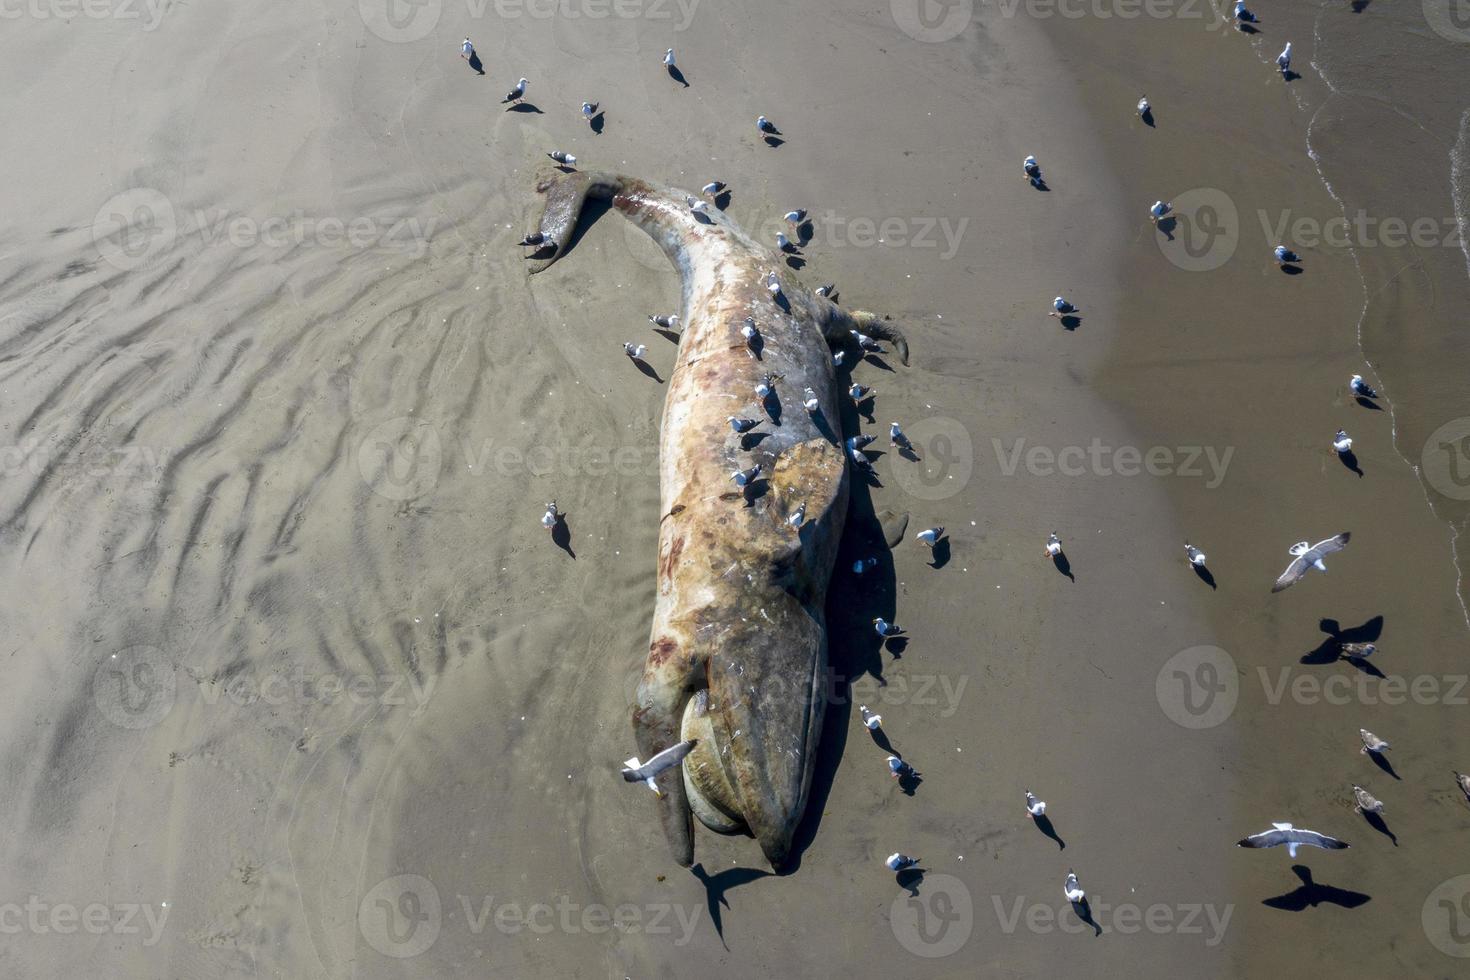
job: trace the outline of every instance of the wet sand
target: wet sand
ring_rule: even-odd
[[[911,975],[1251,975],[1307,960],[1348,975],[1448,973],[1419,916],[1470,823],[1448,780],[1467,733],[1463,707],[1269,703],[1258,670],[1354,675],[1348,664],[1299,664],[1327,616],[1353,627],[1381,614],[1385,672],[1455,674],[1466,637],[1448,531],[1392,435],[1453,410],[1384,351],[1381,381],[1394,411],[1367,415],[1342,390],[1363,364],[1356,334],[1364,286],[1350,257],[1308,253],[1303,276],[1281,276],[1251,231],[1221,269],[1195,274],[1170,263],[1143,211],[1154,198],[1214,186],[1242,208],[1335,213],[1303,140],[1320,94],[1310,71],[1287,92],[1250,41],[1164,21],[1040,22],[983,8],[959,38],[928,44],[901,32],[886,5],[859,12],[833,4],[752,11],[698,7],[691,20],[498,16],[447,3],[424,39],[390,44],[356,10],[166,8],[154,31],[120,20],[20,19],[8,33],[6,129],[19,140],[0,241],[0,359],[7,452],[0,506],[12,682],[0,700],[6,772],[0,900],[44,908],[4,944],[12,976]],[[633,747],[628,713],[651,618],[658,511],[656,433],[673,347],[644,318],[678,308],[678,276],[643,236],[611,213],[593,223],[558,267],[528,281],[517,242],[550,151],[688,188],[724,179],[737,221],[770,237],[789,207],[814,211],[805,281],[837,283],[843,304],[895,314],[910,332],[913,365],[864,363],[854,377],[879,389],[872,431],[897,418],[923,448],[923,463],[880,457],[877,486],[860,493],[831,596],[835,688],[797,868],[768,876],[753,841],[697,831],[695,875],[672,864],[648,794],[614,775]],[[1203,645],[1227,650],[1238,682],[1235,710],[1207,729],[1175,697],[1170,658]],[[1331,572],[1271,597],[1289,542],[1347,528],[1356,535]],[[908,540],[861,580],[843,569],[872,547],[882,510],[951,532],[937,559]],[[1344,854],[1245,853],[1230,845],[1279,818],[1352,840]],[[1260,904],[1295,888],[1294,862],[1372,902],[1291,912]],[[895,785],[855,711],[860,701],[882,712],[886,737],[924,776],[911,796]],[[1350,811],[1349,786],[1367,779],[1399,846]],[[1359,726],[1392,740],[1397,783],[1355,752]],[[1060,887],[1071,866],[1091,894],[1098,937],[1071,916]],[[105,928],[64,932],[50,909],[105,906]],[[896,883],[880,861],[895,849],[923,858],[924,877]],[[909,629],[907,645],[880,650],[866,624],[880,614]],[[1339,424],[1354,433],[1362,479],[1326,451]],[[536,521],[550,498],[567,514],[565,539],[549,540]],[[1050,802],[1052,840],[1021,809],[1026,788]],[[1207,549],[1217,589],[1186,567],[1185,537]],[[1057,291],[1083,308],[1073,330],[1044,315]],[[1034,191],[1019,175],[1025,153],[1040,157],[1051,191]],[[1063,536],[1071,578],[1040,555],[1050,530]],[[1151,477],[1117,447],[1170,452]],[[768,114],[787,138],[774,150],[755,136],[755,115]],[[530,108],[504,112],[498,99],[523,74]],[[626,340],[649,344],[650,378],[618,352]],[[476,40],[486,76],[455,57],[464,34]],[[1152,131],[1130,109],[1144,91],[1160,110]],[[1411,294],[1381,316],[1421,322]],[[598,134],[576,112],[586,98],[606,114]],[[1225,91],[1239,93],[1234,117],[1210,117]],[[658,63],[674,44],[687,88]],[[1066,454],[1098,445],[1105,467]]]

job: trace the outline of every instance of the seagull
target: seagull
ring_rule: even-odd
[[[1340,644],[1341,656],[1351,661],[1365,661],[1376,652],[1376,645],[1370,642],[1355,643],[1345,642]]]
[[[527,79],[523,77],[518,80],[515,86],[506,96],[502,101],[502,104],[519,102],[524,94],[528,83]]]
[[[1064,882],[1064,894],[1068,901],[1078,905],[1086,899],[1085,891],[1081,887],[1078,878],[1073,870],[1069,868],[1069,871]]]
[[[738,470],[733,473],[731,478],[736,485],[743,488],[755,481],[760,475],[762,468],[761,463],[745,470]]]
[[[1045,814],[1047,804],[1044,801],[1038,800],[1030,790],[1025,791],[1026,809],[1029,815],[1033,818],[1041,816]]]
[[[795,226],[799,225],[805,220],[807,212],[803,209],[797,209],[786,212],[783,216],[783,220]]]
[[[1355,809],[1358,812],[1376,814],[1383,812],[1384,804],[1358,785],[1352,785],[1355,802]]]
[[[764,133],[774,133],[776,128],[764,115],[759,115],[756,123],[758,130]]]
[[[674,67],[676,63],[674,49],[672,48],[667,49],[667,50],[663,60],[664,65],[668,67]]]
[[[774,393],[774,382],[781,377],[775,374],[767,373],[758,383],[754,391],[760,399],[764,400]]]
[[[581,105],[581,111],[584,117],[590,120],[596,115],[597,104],[585,101]]]
[[[680,319],[678,314],[663,315],[659,314],[651,314],[647,317],[653,325],[658,328],[670,331],[677,332],[680,327]]]
[[[1315,568],[1326,573],[1326,568],[1323,560],[1325,556],[1342,550],[1350,539],[1350,532],[1344,532],[1310,546],[1305,540],[1289,547],[1289,553],[1295,557],[1273,586],[1272,592],[1280,592],[1302,579],[1310,568]]]
[[[686,195],[686,203],[694,214],[704,216],[708,216],[709,205],[707,201],[698,199]]]
[[[810,387],[806,387],[803,392],[803,407],[810,413],[814,414],[820,410],[820,402],[814,390]]]
[[[737,433],[745,433],[760,423],[760,420],[752,418],[740,418],[731,416],[726,418],[730,424],[732,429]]]
[[[707,196],[716,196],[724,185],[723,182],[716,180],[708,183],[701,188],[701,193]]]
[[[1335,434],[1332,445],[1335,451],[1340,454],[1345,454],[1351,451],[1352,445],[1352,440],[1343,429],[1339,429]]]
[[[554,500],[547,503],[545,513],[541,521],[542,526],[548,531],[552,530],[556,527],[560,516]]]
[[[813,291],[815,295],[825,298],[830,298],[835,288],[835,284],[829,283],[818,287]]]
[[[1360,753],[1366,755],[1370,753],[1379,754],[1391,747],[1389,742],[1364,729],[1360,729],[1360,737],[1363,743]]]
[[[745,318],[741,331],[746,346],[753,351],[760,342],[760,335],[755,323],[754,318],[749,316]]]
[[[792,247],[791,242],[783,232],[776,232],[776,244],[779,251],[784,252],[790,251]]]
[[[1151,107],[1146,97],[1142,97],[1137,104],[1137,112],[1140,117],[1147,116],[1151,109]]]
[[[1063,317],[1077,313],[1077,308],[1062,296],[1056,296],[1053,302],[1053,312],[1047,315],[1054,317]]]
[[[1233,15],[1237,22],[1242,23],[1255,23],[1257,20],[1257,16],[1247,9],[1243,0],[1235,0]]]
[[[1470,801],[1470,777],[1458,771],[1452,770],[1456,783],[1459,788],[1465,795],[1468,803]]]
[[[1350,380],[1350,388],[1354,394],[1361,397],[1373,399],[1378,397],[1376,390],[1366,383],[1361,375],[1354,374]]]
[[[1283,245],[1278,244],[1273,250],[1273,255],[1276,261],[1283,266],[1289,264],[1298,263],[1302,260],[1297,253],[1288,249]]]
[[[875,388],[855,383],[849,388],[848,393],[855,403],[860,403],[875,394]]]
[[[1030,182],[1034,184],[1039,184],[1042,180],[1042,172],[1034,156],[1029,154],[1023,161],[1023,172]]]
[[[848,331],[861,350],[865,352],[882,353],[883,349],[879,343],[871,337],[862,333],[854,328]]]
[[[895,755],[888,755],[887,761],[890,773],[896,779],[901,779],[905,776],[913,774],[914,770],[910,765]]]
[[[560,151],[551,151],[547,155],[556,162],[567,167],[575,167],[577,160],[576,156]]]
[[[893,871],[900,871],[913,866],[919,863],[918,859],[912,858],[901,853],[895,852],[884,861],[886,867]]]
[[[1188,559],[1193,566],[1200,567],[1205,567],[1207,555],[1196,547],[1186,541],[1184,545]]]
[[[1172,203],[1157,200],[1149,209],[1151,219],[1155,224],[1162,219],[1172,211]]]
[[[1062,554],[1062,548],[1061,541],[1057,533],[1054,530],[1049,537],[1044,552],[1044,557],[1054,559]]]
[[[917,533],[915,537],[919,541],[933,548],[943,536],[944,528],[941,526],[936,526]]]
[[[875,441],[875,436],[864,434],[860,434],[848,438],[846,444],[849,451],[856,450],[860,450]]]
[[[623,346],[624,352],[630,358],[636,360],[641,360],[647,351],[646,345],[640,344],[636,345],[624,342]]]
[[[897,422],[890,422],[890,445],[905,450],[912,450],[912,444],[908,437],[903,433]]]
[[[779,278],[775,272],[768,273],[766,284],[768,289],[772,295],[779,295],[781,291],[781,287]]]
[[[1290,822],[1272,822],[1273,829],[1248,836],[1237,842],[1236,846],[1248,848],[1268,848],[1283,845],[1287,846],[1289,856],[1295,859],[1299,846],[1311,846],[1326,849],[1345,849],[1351,845],[1344,842],[1310,830],[1294,828]]]
[[[855,574],[861,575],[877,566],[879,559],[872,557],[855,560],[852,569]]]
[[[624,780],[631,783],[642,781],[661,799],[665,796],[658,788],[655,781],[656,777],[666,770],[678,765],[689,753],[697,742],[692,739],[677,743],[673,746],[658,753],[645,763],[640,763],[639,759],[635,756],[625,761],[622,773]]]
[[[1276,59],[1276,63],[1282,74],[1286,75],[1290,70],[1292,45],[1289,41]]]
[[[863,724],[870,731],[877,731],[881,726],[882,719],[880,715],[873,712],[865,705],[860,705],[859,709]]]
[[[845,356],[845,351],[839,350],[833,354],[833,363],[834,367],[841,367]]]
[[[797,507],[797,508],[787,519],[788,524],[796,528],[800,528],[805,520],[805,516],[806,506],[804,502]]]
[[[849,456],[855,466],[864,471],[872,471],[872,465],[868,458],[860,449],[852,448],[849,451]]]
[[[904,630],[880,617],[873,618],[874,631],[881,637],[887,637],[896,636],[902,634]]]
[[[463,39],[461,57],[467,60],[474,55],[474,47],[470,39],[467,37]]]
[[[524,247],[537,247],[555,243],[541,231],[536,232],[527,234],[518,244]]]

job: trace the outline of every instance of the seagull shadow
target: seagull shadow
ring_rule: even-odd
[[[931,556],[932,560],[928,563],[930,567],[937,570],[946,566],[951,558],[951,549],[949,536],[945,536],[937,541],[931,550]]]
[[[1319,629],[1328,636],[1321,644],[1300,658],[1299,662],[1306,665],[1322,665],[1334,663],[1344,658],[1342,651],[1343,644],[1357,642],[1376,642],[1381,635],[1384,621],[1382,614],[1368,619],[1360,626],[1343,629],[1336,619],[1325,618],[1319,621]],[[1362,664],[1361,668],[1377,674],[1376,668],[1368,668],[1365,662],[1356,662],[1355,666]]]
[[[914,866],[897,873],[896,880],[898,885],[908,891],[910,897],[917,897],[919,893],[919,888],[926,873],[925,869]]]
[[[1313,879],[1311,870],[1304,865],[1294,865],[1291,869],[1303,883],[1298,888],[1284,894],[1263,900],[1262,904],[1275,909],[1297,912],[1323,904],[1331,904],[1351,909],[1359,907],[1371,901],[1371,895],[1317,883]]]
[[[1386,675],[1374,665],[1370,662],[1361,658],[1353,657],[1346,654],[1341,654],[1340,659],[1345,661],[1364,673],[1379,679],[1384,679]]]
[[[477,52],[473,52],[467,60],[468,66],[478,74],[482,76],[486,74],[483,64]]]
[[[881,727],[875,730],[869,730],[869,733],[875,745],[886,753],[893,755],[897,755],[902,758],[901,754],[895,749],[888,737]]]
[[[863,359],[869,364],[881,370],[887,371],[891,373],[896,373],[894,368],[878,354],[870,352],[863,352]]]
[[[1062,552],[1052,557],[1052,562],[1059,573],[1075,583],[1076,577],[1072,572],[1070,562],[1065,552]]]
[[[1080,316],[1073,314],[1068,314],[1059,318],[1062,326],[1066,331],[1073,332],[1081,325],[1082,319]]]
[[[863,398],[861,402],[856,403],[854,407],[858,414],[870,424],[875,424],[874,411],[874,396],[870,394]]]
[[[762,406],[770,418],[774,426],[780,426],[781,422],[783,409],[778,392],[773,389],[771,393],[762,402]]]
[[[690,87],[690,83],[687,80],[683,72],[675,65],[666,66],[669,77],[686,88]]]
[[[1064,850],[1066,845],[1055,829],[1053,824],[1050,818],[1043,813],[1032,818],[1039,831],[1045,836],[1057,843],[1060,849]]]
[[[1363,811],[1363,815],[1367,823],[1377,831],[1390,839],[1395,847],[1399,847],[1396,835],[1391,831],[1380,814]]]
[[[778,148],[785,144],[785,140],[775,135],[767,134],[763,138],[766,145],[773,149]]]
[[[564,551],[575,561],[576,557],[571,545],[571,535],[565,513],[558,513],[556,522],[551,530],[551,537],[554,544],[559,548]]]
[[[910,462],[920,462],[921,458],[911,445],[904,445],[896,450],[898,456]]]
[[[1201,565],[1196,565],[1191,562],[1191,567],[1198,578],[1206,584],[1213,590],[1217,590],[1217,584],[1214,576],[1207,566]]]
[[[806,246],[814,238],[814,229],[813,224],[810,219],[804,218],[796,228],[797,240],[802,246]],[[835,292],[827,297],[835,302]]]
[[[910,770],[898,777],[897,781],[900,789],[905,795],[911,798],[915,796],[915,792],[918,787],[923,781],[922,774],[914,770]]]
[[[1357,404],[1364,408],[1376,411],[1383,411],[1383,409],[1376,401],[1360,395],[1355,397]]]
[[[1092,927],[1095,932],[1095,937],[1102,935],[1102,927],[1093,919],[1089,901],[1085,897],[1080,901],[1071,903],[1072,910],[1082,922]]]
[[[1156,221],[1155,226],[1160,233],[1164,234],[1168,241],[1175,241],[1173,232],[1177,225],[1177,217],[1173,215],[1168,215]]]
[[[741,488],[741,494],[747,507],[751,507],[769,491],[769,482],[765,477],[760,477]]]
[[[1364,477],[1364,472],[1360,466],[1356,455],[1351,449],[1337,453],[1339,458],[1346,468],[1353,472],[1360,478]]]
[[[1288,69],[1282,72],[1282,77],[1285,82],[1289,83],[1302,77],[1299,72],[1289,69]]]
[[[741,449],[745,451],[749,451],[757,447],[764,439],[769,437],[771,433],[764,431],[756,431],[752,430],[741,435],[740,440]]]
[[[882,646],[896,659],[900,659],[906,649],[909,642],[909,637],[905,635],[884,637]]]
[[[772,873],[761,869],[739,867],[727,869],[710,876],[701,863],[697,863],[689,870],[705,889],[707,907],[711,921],[723,945],[728,949],[723,933],[723,923],[721,909],[729,909],[730,905],[725,897],[727,893],[737,887],[772,875]]]
[[[1044,193],[1048,193],[1052,190],[1043,178],[1028,178],[1030,184],[1036,191]]]
[[[596,111],[589,121],[589,125],[593,133],[597,135],[603,134],[606,124],[605,113],[602,111]]]
[[[1370,4],[1371,0],[1353,0],[1350,8],[1354,14],[1362,13]]]
[[[1281,272],[1285,275],[1290,276],[1296,276],[1301,275],[1304,271],[1303,267],[1297,264],[1291,263],[1282,263],[1279,267]]]
[[[807,264],[805,258],[795,254],[786,254],[785,261],[788,266],[794,270],[800,270]]]
[[[680,337],[679,333],[662,327],[653,327],[654,330],[666,339],[673,343],[678,344]]]
[[[727,187],[720,190],[714,197],[714,204],[719,210],[724,211],[728,209],[732,199],[732,191]]]
[[[533,114],[544,114],[543,110],[532,103],[521,101],[508,106],[505,111],[510,112]]]
[[[1238,30],[1242,33],[1249,35],[1254,35],[1262,33],[1259,28],[1251,24],[1242,22],[1238,24]]]
[[[1156,128],[1156,123],[1152,107],[1151,107],[1139,116],[1144,124],[1150,128]]]
[[[765,344],[764,337],[757,333],[752,341],[747,342],[747,347],[754,358],[758,361],[762,359],[762,354]]]
[[[1374,764],[1383,772],[1398,781],[1402,781],[1402,777],[1397,774],[1392,764],[1383,753],[1379,752],[1364,751],[1363,754],[1367,755]]]
[[[661,378],[656,370],[644,360],[634,358],[630,358],[641,373],[654,380],[660,384],[664,384],[664,379]]]

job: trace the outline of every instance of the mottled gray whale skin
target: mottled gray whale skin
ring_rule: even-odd
[[[900,331],[870,314],[847,311],[799,285],[776,252],[757,243],[718,210],[701,217],[690,210],[685,193],[616,174],[577,172],[550,178],[538,188],[547,198],[536,228],[556,244],[531,263],[540,272],[564,254],[588,198],[604,200],[651,236],[681,273],[683,329],[665,403],[660,442],[660,522],[656,603],[649,649],[632,716],[639,755],[645,759],[689,736],[700,742],[683,764],[658,776],[660,817],[676,861],[687,867],[693,862],[693,817],[719,832],[749,830],[775,870],[787,863],[809,790],[828,687],[828,654],[824,604],[848,507],[848,464],[840,432],[841,398],[829,344],[851,342],[851,329],[892,342],[906,364],[908,347]],[[728,416],[762,418],[758,440],[732,432]],[[730,474],[760,464],[764,472],[753,488],[737,489]],[[747,317],[754,317],[762,342],[756,356],[740,333]],[[776,375],[775,397],[763,404],[754,388],[768,374]],[[811,414],[802,407],[807,387],[821,406]],[[798,530],[787,519],[801,506],[806,518]],[[780,278],[779,294],[766,285],[771,272]]]

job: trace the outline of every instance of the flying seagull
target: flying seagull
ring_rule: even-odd
[[[1295,858],[1300,846],[1311,846],[1327,849],[1345,849],[1351,845],[1344,842],[1313,831],[1294,828],[1290,822],[1272,822],[1273,829],[1249,836],[1237,842],[1237,846],[1248,848],[1269,848],[1286,844],[1290,858]]]
[[[1335,536],[1312,545],[1305,541],[1294,544],[1288,551],[1295,558],[1280,576],[1273,587],[1272,592],[1280,592],[1293,585],[1305,576],[1309,569],[1315,568],[1326,573],[1326,569],[1323,558],[1327,555],[1343,550],[1350,539],[1350,532],[1343,532]]]
[[[666,770],[678,765],[689,753],[697,742],[691,739],[679,743],[658,753],[645,763],[641,763],[636,756],[626,760],[621,771],[624,780],[631,783],[643,781],[662,799],[663,794],[658,788],[655,782],[656,777]]]

